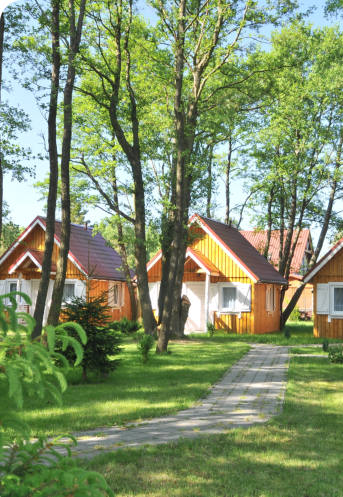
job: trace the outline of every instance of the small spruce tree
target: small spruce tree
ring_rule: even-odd
[[[84,347],[84,355],[81,364],[83,371],[83,379],[86,380],[88,372],[95,372],[105,376],[117,368],[122,360],[112,357],[118,355],[121,351],[122,338],[112,329],[107,322],[109,317],[109,308],[107,304],[107,292],[88,302],[81,298],[77,297],[66,303],[63,311],[67,321],[80,324],[85,331],[87,336],[87,343]],[[59,350],[66,358],[71,365],[75,362],[75,354],[73,348],[69,347],[64,351]],[[68,335],[78,339],[78,337],[72,329],[68,330]]]

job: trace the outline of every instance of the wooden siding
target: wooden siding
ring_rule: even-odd
[[[126,317],[131,320],[132,315],[131,310],[131,304],[129,292],[128,287],[126,283],[121,283],[126,285],[125,286],[124,305],[117,307],[111,308],[110,314],[109,321],[118,321],[124,317]],[[95,298],[100,295],[104,292],[108,292],[109,288],[109,282],[104,280],[94,280],[91,285],[90,292],[90,299]]]
[[[18,279],[19,275],[18,273],[7,274],[11,265],[27,250],[31,248],[43,251],[45,244],[45,231],[38,225],[36,225],[21,244],[10,254],[0,267],[0,280],[11,279]],[[66,278],[69,279],[85,279],[84,275],[81,272],[70,260],[68,260]],[[41,273],[38,271],[33,271],[31,272],[24,272],[22,275],[22,279],[26,280],[37,279],[41,279]],[[59,248],[56,243],[54,245],[52,257],[52,262],[57,263],[59,252]],[[55,275],[51,275],[51,279],[55,279]]]
[[[306,285],[298,302],[298,306],[300,310],[313,311],[313,285],[309,283]],[[293,279],[290,275],[289,280],[289,287],[285,293],[285,298],[283,304],[283,308],[286,308],[289,301],[290,301],[299,285],[302,282],[297,279]]]
[[[197,228],[192,231],[197,233],[198,237],[193,244],[192,248],[198,250],[208,258],[219,270],[221,276],[211,276],[210,281],[213,283],[226,282],[247,283],[251,284],[251,312],[242,312],[240,320],[238,315],[226,314],[219,317],[215,316],[215,323],[216,329],[225,330],[229,333],[246,334],[260,334],[278,331],[280,327],[280,286],[277,286],[277,297],[276,308],[273,314],[265,310],[266,289],[266,285],[254,283],[246,274],[224,251],[213,239],[200,228]],[[185,271],[183,279],[184,282],[205,282],[205,274],[196,272],[199,268],[193,259],[185,264]],[[161,281],[162,271],[162,262],[161,259],[148,271],[148,279],[149,283]]]
[[[343,250],[338,251],[328,263],[323,266],[313,278],[313,286],[314,294],[313,292],[314,312],[314,337],[320,337],[339,339],[343,339],[343,319],[336,318],[331,315],[331,323],[328,322],[328,315],[317,315],[316,311],[317,301],[317,284],[320,283],[339,282],[343,282]]]

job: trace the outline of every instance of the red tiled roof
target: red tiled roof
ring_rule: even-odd
[[[211,236],[223,245],[224,249],[230,253],[234,260],[241,266],[244,271],[254,279],[259,282],[274,283],[286,285],[287,281],[282,276],[249,242],[237,229],[221,222],[217,221],[195,214],[190,221],[198,218],[203,225],[207,228]]]
[[[294,253],[291,265],[291,273],[299,274],[300,272],[302,262],[308,242],[309,240],[311,245],[310,229],[303,229],[300,234]],[[240,233],[262,254],[267,242],[267,230],[259,231],[256,230],[252,231],[241,231]],[[272,230],[268,253],[271,254],[271,258],[270,262],[274,267],[278,266],[279,259],[280,239],[280,230]],[[292,238],[292,243],[294,242],[296,235],[296,231],[294,230]],[[284,242],[286,238],[287,232],[284,229]]]

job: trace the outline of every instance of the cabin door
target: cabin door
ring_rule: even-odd
[[[31,294],[32,306],[30,306],[30,315],[33,316],[34,314],[37,298],[40,280],[31,280]]]
[[[202,332],[206,331],[205,322],[205,283],[203,282],[195,283],[197,282],[188,282],[184,285],[186,286],[186,294],[189,299],[191,303],[189,314],[186,324],[185,329],[188,331],[200,331]]]

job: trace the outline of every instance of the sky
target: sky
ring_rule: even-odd
[[[11,212],[10,216],[15,223],[25,227],[38,215],[44,214],[44,201],[41,201],[41,194],[33,185],[35,181],[43,180],[47,173],[49,166],[48,161],[37,160],[33,162],[37,166],[35,178],[28,177],[24,182],[19,183],[6,174],[4,182],[4,197],[10,207]],[[44,153],[42,133],[47,137],[47,124],[46,120],[39,110],[33,94],[29,91],[24,89],[15,81],[11,81],[13,89],[11,93],[3,93],[3,99],[7,99],[12,106],[18,106],[28,114],[32,122],[32,129],[20,135],[19,142],[21,146],[30,147],[34,154]],[[308,19],[316,26],[324,26],[338,21],[327,21],[324,17],[324,2],[315,2],[306,0],[300,4],[302,12],[315,4],[316,10]],[[225,213],[225,205],[224,182],[220,180],[217,201],[219,208],[216,214],[224,219]],[[241,203],[244,198],[241,181],[237,181],[231,188],[233,194],[230,205]],[[86,217],[93,223],[100,220],[104,217],[104,213],[98,209],[91,209]],[[141,10],[144,15],[154,22],[153,10],[141,0]],[[244,229],[253,229],[247,216],[240,227]],[[0,0],[0,12],[11,2],[7,0]],[[10,81],[11,77],[8,72],[4,71],[4,78]],[[314,239],[318,236],[318,230],[314,230],[312,234]],[[323,250],[328,248],[327,242]]]

